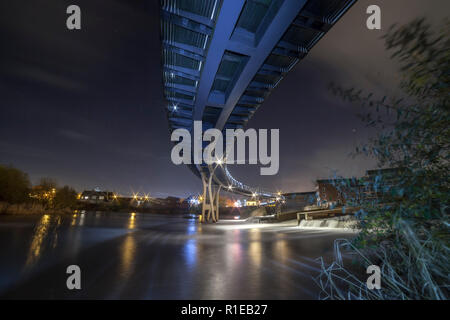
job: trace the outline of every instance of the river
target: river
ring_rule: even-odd
[[[250,224],[240,221],[221,221],[217,224],[200,224],[195,220],[181,217],[146,214],[106,213],[87,213],[70,216],[0,216],[0,298],[77,299],[316,299],[320,291],[312,279],[318,272],[318,265],[315,259],[320,256],[331,259],[334,239],[352,237],[354,233],[327,229],[301,229],[292,223],[272,224]],[[66,286],[67,277],[66,270],[69,265],[78,265],[81,270],[81,290],[68,290]]]

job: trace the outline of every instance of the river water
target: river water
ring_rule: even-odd
[[[315,259],[323,255],[327,261],[331,258],[334,239],[339,238],[348,238],[355,235],[349,232],[326,229],[301,229],[292,223],[276,224],[250,224],[239,221],[222,221],[215,225],[199,224],[195,219],[148,214],[102,213],[87,213],[70,216],[0,216],[0,298],[82,299],[316,299],[320,291],[311,278],[317,274],[319,265]],[[81,290],[68,290],[66,286],[67,277],[66,270],[69,265],[78,265],[81,270]]]

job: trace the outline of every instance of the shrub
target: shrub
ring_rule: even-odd
[[[65,186],[57,190],[53,201],[54,203],[54,207],[57,208],[61,209],[66,208],[75,208],[77,204],[77,192],[72,188],[68,186]]]
[[[449,287],[449,198],[450,100],[449,80],[450,74],[450,25],[448,20],[440,31],[434,33],[422,18],[403,26],[393,26],[385,36],[387,49],[393,52],[392,57],[398,59],[403,77],[401,85],[406,99],[387,99],[375,100],[371,94],[365,96],[359,91],[332,86],[332,91],[345,99],[371,109],[360,117],[370,126],[379,129],[378,134],[367,143],[357,148],[355,154],[371,155],[377,159],[380,167],[402,168],[396,177],[395,187],[384,188],[376,201],[362,201],[359,217],[361,232],[353,243],[339,241],[336,245],[336,260],[328,267],[323,262],[321,275],[316,279],[323,291],[323,297],[341,299],[351,298],[368,299],[447,299]],[[378,292],[367,290],[365,282],[353,272],[345,268],[340,250],[344,248],[365,268],[369,264],[378,264],[382,271],[382,289]],[[378,176],[376,182],[383,186],[383,176]],[[380,111],[387,111],[392,117],[381,116]]]
[[[29,199],[30,183],[28,176],[23,172],[17,169],[10,166],[4,166],[0,165],[0,201],[11,203],[11,204],[24,202]]]

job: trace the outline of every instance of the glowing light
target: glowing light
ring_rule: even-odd
[[[228,189],[231,190],[232,188],[231,184],[230,186],[229,184]]]
[[[240,218],[240,216],[234,216],[234,220],[239,220]]]
[[[191,205],[198,205],[200,203],[199,199],[193,198],[189,200]]]

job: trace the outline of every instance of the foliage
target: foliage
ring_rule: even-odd
[[[20,203],[27,201],[30,188],[30,182],[27,174],[15,168],[8,166],[4,166],[0,165],[0,201],[11,203],[11,204]]]
[[[17,169],[10,166],[4,166],[0,165],[0,213],[17,214],[38,213],[55,209],[74,209],[77,205],[77,194],[75,190],[69,186],[65,186],[61,188],[57,188],[57,184],[52,178],[42,178],[38,185],[32,187],[27,174]]]
[[[395,241],[382,241],[375,250],[365,250],[346,239],[335,240],[335,260],[330,265],[326,265],[322,258],[320,260],[322,272],[315,280],[321,289],[321,299],[355,299],[359,300],[372,299],[392,300],[427,299],[448,299],[448,292],[450,288],[448,281],[450,260],[449,255],[449,248],[438,241],[433,241],[432,231],[425,227],[417,228],[417,226],[412,227],[406,220],[398,220],[398,231]],[[360,271],[371,265],[376,265],[380,266],[381,290],[369,290],[366,284],[366,279],[368,275]],[[353,271],[345,262],[344,254],[349,254],[353,260]]]
[[[450,51],[450,24],[447,20],[440,31],[435,31],[421,18],[406,25],[391,27],[385,36],[386,48],[392,52],[392,57],[398,60],[402,77],[401,88],[405,96],[403,99],[375,99],[372,94],[365,95],[360,91],[332,86],[332,90],[344,99],[370,108],[361,118],[368,126],[379,129],[377,135],[356,149],[355,155],[370,155],[377,159],[380,167],[397,168],[393,184],[382,173],[375,178],[375,186],[380,189],[375,199],[362,201],[359,215],[361,232],[357,240],[350,248],[353,254],[358,247],[358,257],[365,255],[375,258],[384,272],[383,280],[386,286],[379,294],[368,292],[363,281],[348,281],[348,295],[338,293],[330,281],[320,280],[338,278],[343,269],[342,261],[337,261],[329,268],[324,267],[318,283],[327,284],[322,287],[330,298],[352,298],[442,299],[448,295],[449,255],[449,181],[450,107],[449,103]],[[389,244],[380,250],[382,241]],[[335,272],[334,266],[339,266],[339,272]]]
[[[53,202],[54,200],[54,207],[62,209],[67,208],[75,208],[77,204],[77,192],[72,188],[68,186],[65,186],[57,190]]]
[[[38,185],[33,186],[31,193],[31,198],[48,208],[53,208],[55,204],[54,205],[54,200],[56,193],[57,189],[57,185],[56,181],[50,178],[41,178]]]
[[[38,187],[45,192],[50,192],[56,189],[57,187],[57,183],[54,179],[47,177],[42,177],[39,182]]]

